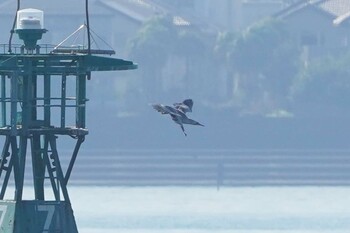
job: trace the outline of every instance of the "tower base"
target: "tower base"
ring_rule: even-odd
[[[26,232],[30,233],[34,232],[39,233],[43,232],[48,233],[78,233],[78,232],[73,213],[70,203],[63,201],[41,201],[37,200],[27,201],[6,201],[0,200],[0,233],[21,233]]]

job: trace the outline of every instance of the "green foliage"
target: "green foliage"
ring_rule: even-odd
[[[153,17],[145,23],[135,38],[129,42],[129,47],[130,55],[135,58],[144,62],[153,63],[154,60],[163,64],[166,61],[170,54],[175,54],[187,57],[201,57],[208,46],[205,45],[202,38],[200,37],[198,32],[191,30],[180,30],[173,25],[172,18],[166,15]]]
[[[172,20],[169,16],[164,15],[155,17],[144,24],[137,36],[130,42],[130,53],[136,61],[140,63],[145,82],[144,86],[149,85],[145,92],[154,92],[162,77],[161,70],[166,64],[170,56],[175,56],[184,60],[186,65],[184,77],[186,81],[199,84],[197,77],[203,78],[207,77],[206,83],[216,84],[215,75],[222,71],[223,67],[226,71],[227,85],[231,85],[234,105],[242,112],[246,111],[266,115],[270,113],[274,116],[297,108],[298,104],[305,102],[343,106],[347,104],[346,100],[350,98],[350,54],[339,56],[320,57],[316,59],[312,57],[308,58],[308,67],[301,63],[301,52],[296,41],[293,41],[284,22],[273,19],[267,19],[253,25],[241,33],[226,32],[218,34],[217,39],[214,43],[208,38],[203,38],[203,33],[198,32],[192,28],[188,30],[174,26]]]
[[[164,67],[168,66],[171,61],[181,61],[184,67],[180,67],[182,74],[179,80],[186,80],[186,85],[177,85],[183,87],[183,92],[187,91],[190,82],[196,82],[197,78],[201,76],[200,72],[204,70],[203,67],[209,67],[205,63],[211,55],[207,56],[208,49],[211,45],[206,44],[201,35],[195,28],[187,27],[182,27],[174,25],[172,16],[163,15],[152,18],[144,24],[134,39],[129,42],[129,54],[135,61],[139,63],[139,70],[141,73],[143,82],[142,87],[147,96],[152,99],[162,94],[164,85],[169,79],[165,81],[164,72]]]
[[[285,54],[285,50],[284,52],[278,51],[287,47],[286,45],[289,41],[288,33],[286,33],[283,27],[283,23],[272,19],[268,19],[258,23],[249,28],[240,35],[235,44],[232,52],[230,56],[232,63],[237,70],[242,73],[263,73],[267,67],[271,66],[271,61],[276,60],[275,57],[279,55]]]
[[[275,108],[281,108],[281,105],[286,105],[289,89],[295,76],[298,72],[299,55],[298,50],[292,42],[283,22],[269,18],[265,20],[253,25],[239,35],[231,33],[227,33],[219,35],[215,49],[215,52],[222,57],[226,57],[228,64],[228,68],[239,75],[240,79],[237,93],[241,93],[237,98],[242,99],[242,93],[244,93],[244,102],[241,106],[242,110],[246,108],[249,109],[252,105],[259,112],[271,111]]]
[[[230,54],[232,53],[238,36],[236,33],[230,32],[223,32],[218,34],[214,48],[214,54],[220,59],[228,59]]]
[[[174,44],[174,52],[177,54],[185,56],[196,57],[201,57],[206,50],[206,46],[203,40],[200,36],[198,32],[194,31],[189,31],[183,30],[185,31],[179,31],[176,38],[174,39],[176,40]]]
[[[328,56],[313,60],[308,67],[303,70],[294,84],[292,88],[292,95],[293,99],[296,103],[305,102],[326,105],[330,104],[333,105],[348,105],[348,101],[350,98],[350,52],[342,56]]]
[[[134,39],[130,41],[129,49],[131,56],[142,62],[151,63],[155,60],[158,62],[164,62],[166,57],[169,52],[170,44],[173,43],[174,37],[176,37],[176,33],[172,25],[171,19],[165,15],[154,17],[145,23]]]

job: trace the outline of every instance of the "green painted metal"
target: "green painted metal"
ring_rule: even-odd
[[[6,90],[5,85],[6,77],[5,75],[1,75],[1,118],[2,122],[1,123],[1,127],[3,127],[5,126],[6,118],[7,120],[6,113],[6,104],[5,99],[6,97],[5,92]]]
[[[17,232],[63,232],[78,233],[77,226],[74,219],[73,211],[69,202],[61,201],[48,201],[35,200],[31,201],[0,201],[0,233]]]
[[[45,29],[16,29],[15,31],[19,36],[20,39],[23,40],[25,48],[28,50],[35,50],[37,45],[37,41],[41,39],[43,34],[48,31]]]
[[[136,69],[137,65],[130,61],[109,57],[103,57],[94,55],[82,54],[76,53],[78,54],[45,54],[25,55],[20,54],[16,55],[12,54],[0,54],[0,68],[3,73],[12,73],[17,70],[21,74],[30,72],[28,65],[32,68],[32,71],[39,75],[43,75],[49,73],[52,75],[61,75],[65,73],[67,75],[75,75],[78,73],[85,74],[92,71],[104,71],[125,70]]]
[[[88,100],[86,96],[86,83],[91,76],[91,72],[136,69],[137,65],[130,61],[81,53],[77,51],[73,54],[61,54],[56,51],[41,53],[40,48],[36,42],[46,30],[39,31],[17,31],[25,43],[20,53],[0,54],[0,123],[0,133],[4,138],[4,144],[0,159],[0,233],[73,233],[78,232],[70,202],[67,185],[75,163],[80,147],[88,133],[86,126],[86,104]],[[68,136],[77,140],[67,168],[62,168],[57,143],[57,139],[62,136]],[[23,200],[23,194],[24,182],[27,156],[31,156],[33,180],[34,200]],[[4,200],[9,182],[13,176],[15,188],[15,193],[12,199]],[[46,201],[45,184],[49,184],[54,195],[54,201]],[[67,83],[76,85],[69,90],[75,90],[74,96],[67,96]],[[27,147],[31,147],[31,154],[27,155]],[[75,114],[66,114],[73,108]],[[53,117],[59,115],[59,120],[55,121]],[[72,79],[76,82],[67,82]]]
[[[14,224],[15,222],[13,221],[15,218],[16,202],[14,201],[0,201],[0,233],[3,233],[14,232]]]

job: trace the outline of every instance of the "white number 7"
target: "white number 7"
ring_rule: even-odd
[[[7,206],[0,206],[1,217],[0,218],[0,227],[1,227],[5,217],[7,209]]]
[[[55,210],[55,206],[53,205],[38,205],[38,211],[44,211],[48,212],[47,215],[44,226],[44,229],[42,230],[48,231],[51,224],[52,220]]]

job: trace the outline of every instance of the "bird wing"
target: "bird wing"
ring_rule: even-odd
[[[178,111],[175,110],[177,109],[171,108],[173,107],[162,105],[164,104],[152,104],[152,106],[154,109],[162,114],[168,114],[179,115]]]
[[[152,107],[157,111],[163,114],[167,114],[169,113],[165,107],[164,105],[160,104],[152,104]]]
[[[193,100],[191,99],[187,99],[185,100],[181,103],[174,103],[175,108],[178,110],[182,111],[184,113],[188,112],[192,112]]]
[[[192,111],[193,104],[193,100],[191,99],[187,99],[183,101],[183,105],[184,103],[187,107],[188,105],[188,108]]]

